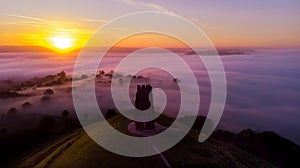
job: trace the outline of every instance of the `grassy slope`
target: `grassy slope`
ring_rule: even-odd
[[[110,152],[100,147],[84,133],[83,129],[79,129],[40,149],[36,149],[36,151],[30,155],[17,162],[17,167],[90,167],[166,167],[161,159],[159,155],[142,158],[125,157]],[[223,167],[273,167],[272,165],[238,148],[211,138],[207,141],[203,143],[199,143],[197,140],[199,132],[195,130],[191,130],[185,138],[179,143],[169,150],[163,153],[166,158],[172,167]],[[109,120],[110,124],[120,131],[132,135],[132,134],[127,131],[127,125],[130,121],[126,118],[118,114]],[[158,118],[159,124],[168,125],[173,121],[163,116]]]

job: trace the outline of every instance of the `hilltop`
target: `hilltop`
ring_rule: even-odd
[[[166,167],[166,163],[162,160],[161,155],[157,155],[149,157],[141,158],[125,157],[109,152],[98,145],[86,135],[82,129],[78,129],[41,146],[35,149],[29,154],[28,153],[18,160],[14,160],[12,167],[94,167]],[[203,143],[199,143],[198,140],[199,130],[191,129],[191,130],[186,137],[172,148],[162,153],[163,157],[167,160],[171,167],[275,167],[274,165],[261,158],[257,157],[255,153],[250,153],[232,144],[223,141],[217,137],[217,131],[214,136]],[[130,135],[132,134],[127,129],[127,124],[132,121],[119,114],[117,114],[108,120],[111,125],[120,131]],[[166,125],[171,124],[172,119],[161,115],[157,120],[158,123]]]

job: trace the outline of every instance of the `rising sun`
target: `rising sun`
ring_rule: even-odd
[[[57,29],[56,31],[42,32],[41,35],[43,37],[41,41],[38,41],[39,44],[52,50],[59,53],[67,53],[71,52],[76,51],[81,48],[84,44],[87,37],[84,32],[83,30],[71,29],[64,29],[60,28],[62,29]]]
[[[54,37],[50,38],[51,41],[53,46],[58,49],[62,50],[66,50],[72,48],[74,45],[74,39],[69,37]]]

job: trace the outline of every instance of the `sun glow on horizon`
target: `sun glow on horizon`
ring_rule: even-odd
[[[50,38],[51,41],[53,46],[59,49],[63,50],[68,49],[74,46],[74,39],[69,37],[54,37]]]
[[[86,36],[82,35],[82,31],[76,29],[76,31],[73,29],[60,29],[60,30],[52,32],[46,35],[46,43],[44,43],[44,45],[53,50],[60,53],[65,53],[73,51],[81,47],[84,43],[86,39]]]

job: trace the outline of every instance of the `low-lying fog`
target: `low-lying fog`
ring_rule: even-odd
[[[224,112],[218,128],[227,129],[233,131],[239,131],[246,128],[251,128],[257,130],[272,130],[300,144],[300,125],[299,121],[300,115],[300,50],[287,50],[273,49],[263,50],[261,49],[254,52],[241,55],[227,55],[221,56],[226,73],[227,83],[227,98]],[[29,94],[30,96],[6,99],[0,99],[0,114],[6,114],[8,110],[14,107],[23,115],[14,118],[5,115],[1,117],[0,130],[3,127],[9,127],[19,129],[21,123],[25,126],[29,125],[34,126],[38,120],[31,115],[25,115],[29,113],[60,115],[63,110],[68,110],[75,116],[72,100],[71,82],[63,83],[65,84],[46,87],[29,87],[16,92],[23,94]],[[74,54],[56,55],[53,53],[39,53],[0,53],[0,90],[8,89],[11,85],[19,82],[32,80],[35,77],[42,77],[64,71],[70,76],[72,73],[76,57]],[[164,112],[171,116],[176,116],[180,97],[176,83],[170,75],[157,69],[148,69],[140,73],[141,77],[136,79],[136,83],[150,83],[155,87],[159,87],[165,90],[169,99],[167,106]],[[210,84],[208,76],[202,63],[193,55],[186,55],[181,53],[182,58],[192,67],[199,85],[201,97],[201,101],[199,114],[206,115],[209,107],[210,99]],[[110,89],[109,77],[105,76],[96,79],[96,95],[101,108],[105,109],[114,107],[109,93]],[[120,53],[110,53],[103,61],[99,68],[108,74],[122,58],[124,54]],[[51,96],[51,101],[47,102],[40,101],[44,91],[50,87],[55,93]],[[29,109],[23,108],[22,104],[27,101],[34,106]],[[81,85],[86,79],[76,81],[76,85]],[[159,53],[154,53],[154,59],[159,58]],[[33,119],[28,119],[27,122],[21,122],[25,117]],[[134,98],[134,91],[130,93],[132,101]],[[133,91],[136,86],[131,86]],[[181,71],[180,66],[176,70]],[[89,53],[93,55],[97,53]]]

